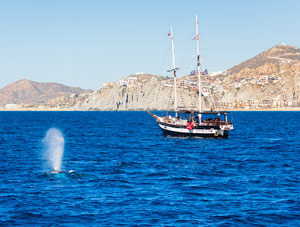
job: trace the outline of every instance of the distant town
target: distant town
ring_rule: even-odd
[[[202,72],[201,79],[201,94],[205,110],[215,109],[224,110],[296,110],[300,109],[300,49],[296,47],[280,44],[262,52],[256,56],[226,70],[218,72]],[[102,88],[96,91],[74,88],[55,83],[39,83],[24,79],[8,85],[0,90],[0,107],[4,110],[99,110],[170,110],[174,109],[174,78],[166,76],[153,75],[139,72],[135,74],[122,77],[117,82],[104,83]],[[177,78],[177,103],[178,109],[198,109],[198,71],[192,70],[191,74]]]

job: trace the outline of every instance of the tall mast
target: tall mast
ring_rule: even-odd
[[[174,41],[172,27],[170,29],[171,36],[172,52],[173,67],[174,68],[169,71],[173,71],[174,77],[174,94],[175,92],[174,96],[175,100],[174,101],[174,107],[176,114],[176,118],[177,116],[177,89],[176,72],[178,68],[176,68],[175,63],[175,58]]]
[[[201,87],[201,76],[200,61],[200,57],[199,44],[199,40],[198,23],[198,18],[196,14],[196,34],[195,38],[197,43],[197,63],[198,79],[199,95],[199,112],[202,112],[201,94],[202,93],[201,90],[202,90]]]

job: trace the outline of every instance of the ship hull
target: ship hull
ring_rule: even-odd
[[[228,138],[230,130],[233,130],[233,126],[232,122],[227,122],[227,115],[224,121],[219,118],[220,114],[227,114],[227,112],[204,112],[201,114],[209,114],[212,116],[218,115],[213,121],[213,117],[207,120],[204,120],[199,123],[191,122],[178,117],[174,118],[169,116],[165,117],[160,117],[148,111],[146,112],[153,117],[165,136],[180,137],[196,137],[205,138],[224,139]],[[189,115],[186,116],[189,117]]]
[[[194,129],[189,130],[184,127],[173,126],[171,125],[158,123],[158,124],[162,131],[165,136],[182,137],[192,137],[209,138],[220,139],[224,139],[228,138],[229,134],[229,130],[219,129],[221,128],[215,127],[208,127],[204,126],[202,127],[200,126]]]

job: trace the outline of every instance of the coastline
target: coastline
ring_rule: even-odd
[[[11,109],[0,108],[0,111],[3,112],[12,112],[25,111],[40,112],[44,112],[48,111],[50,112],[61,111],[65,111],[72,112],[70,111],[79,112],[83,112],[87,111],[91,112],[96,111],[104,111],[102,112],[111,111],[121,111],[119,110],[83,110],[67,109],[49,108],[50,109],[44,108],[9,108]],[[263,108],[255,109],[253,108],[249,109],[241,108],[221,109],[217,109],[217,111],[228,111],[232,112],[245,111],[251,112],[266,111],[274,112],[279,111],[296,111],[294,112],[300,111],[300,107],[296,107],[294,108],[278,108],[274,109],[268,108]],[[132,110],[121,110],[124,111],[147,111],[139,109],[135,110],[131,109]],[[169,111],[167,110],[149,110],[152,111]]]
[[[265,108],[253,109],[255,108],[248,109],[240,108],[230,109],[226,109],[226,111],[233,111],[231,112],[238,111],[247,111],[251,112],[262,111],[269,111],[273,112],[280,111],[300,111],[300,107],[296,107],[294,108],[279,108],[273,109],[269,108]]]

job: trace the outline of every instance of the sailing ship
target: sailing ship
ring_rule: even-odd
[[[217,138],[228,138],[230,130],[233,130],[233,122],[229,118],[230,112],[224,111],[214,111],[212,108],[211,111],[203,111],[201,97],[202,93],[201,84],[201,72],[199,44],[198,21],[197,14],[196,17],[196,33],[195,38],[197,45],[197,64],[199,97],[198,100],[198,111],[194,110],[178,110],[177,105],[177,94],[176,73],[178,69],[175,65],[174,42],[172,27],[168,35],[171,36],[172,52],[173,68],[167,71],[173,71],[174,77],[174,110],[173,114],[167,113],[167,116],[159,116],[147,111],[156,121],[158,125],[161,129],[164,135],[168,136],[183,137],[194,137]]]

